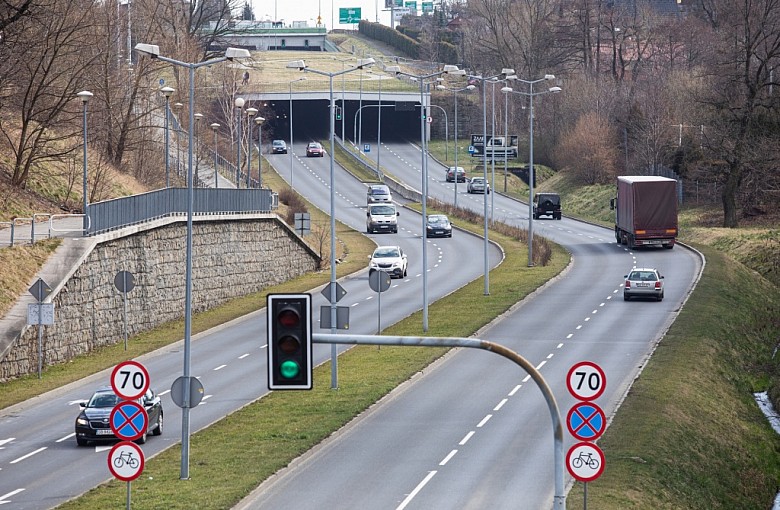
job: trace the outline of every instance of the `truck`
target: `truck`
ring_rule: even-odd
[[[668,250],[674,247],[678,233],[677,180],[668,178],[653,176],[618,176],[617,181],[617,196],[610,201],[610,208],[615,211],[615,236],[618,243],[627,245],[631,249],[648,246],[662,246]]]
[[[518,137],[514,135],[508,137],[500,136],[493,137],[490,135],[487,136],[487,146],[485,149],[484,139],[483,135],[479,135],[471,134],[471,145],[474,149],[471,154],[472,157],[483,157],[483,153],[486,158],[499,160],[510,159],[516,159],[518,156]]]

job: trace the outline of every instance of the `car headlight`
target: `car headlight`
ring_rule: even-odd
[[[76,421],[77,424],[80,425],[84,426],[88,425],[89,422],[88,421],[85,417],[81,416],[79,416]]]

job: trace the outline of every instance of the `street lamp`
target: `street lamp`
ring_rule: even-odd
[[[197,181],[199,178],[199,162],[200,158],[199,137],[199,132],[200,120],[203,118],[203,114],[199,113],[194,113],[195,127],[195,146],[194,150],[195,158],[195,170],[194,174],[191,178],[195,179]]]
[[[483,122],[483,148],[482,152],[483,174],[483,178],[487,188],[488,179],[487,178],[487,119],[486,82],[496,79],[502,76],[514,75],[514,70],[510,68],[503,68],[500,74],[488,77],[484,77],[480,75],[469,75],[469,79],[475,79],[480,81],[482,98]],[[483,193],[483,198],[484,212],[483,210],[484,228],[484,295],[489,295],[489,270],[488,251],[489,247],[488,234],[488,220],[487,193]]]
[[[181,174],[181,157],[180,152],[181,138],[181,123],[178,119],[177,122],[176,145],[177,150],[176,169],[177,176]],[[180,114],[183,107],[183,103],[177,102],[172,105],[172,109],[176,112],[180,119]]]
[[[246,184],[248,190],[250,188],[251,174],[252,144],[253,123],[252,121],[253,117],[257,114],[258,110],[252,107],[246,109],[248,117],[247,122],[249,126],[248,143],[247,175]]]
[[[190,392],[191,384],[190,365],[191,355],[192,284],[192,237],[194,193],[193,180],[191,177],[188,181],[188,203],[186,244],[184,338],[184,352],[183,375],[184,379],[182,405],[182,429],[181,464],[180,479],[189,479],[189,443],[190,427],[189,413],[191,398]],[[250,58],[250,52],[245,49],[227,48],[225,56],[211,59],[197,63],[187,63],[159,55],[159,46],[150,44],[138,43],[134,48],[141,53],[170,64],[187,68],[189,72],[189,134],[188,157],[188,174],[192,177],[193,165],[192,142],[194,123],[194,72],[196,68],[207,66],[236,58]]]
[[[457,208],[458,190],[458,92],[471,91],[477,88],[471,84],[465,87],[452,90],[454,98],[454,142],[455,146],[454,153],[454,163],[455,167],[454,178],[454,204]],[[437,89],[442,90],[446,90],[446,86],[442,85],[437,85]]]
[[[293,177],[294,159],[293,128],[293,112],[292,89],[292,84],[296,82],[306,80],[306,76],[303,76],[289,82],[289,100],[290,118],[289,122],[290,126],[290,145],[289,149],[290,161],[290,187],[293,188]]]
[[[176,91],[171,87],[166,86],[159,89],[165,97],[165,118],[164,122],[165,134],[165,166],[166,188],[170,187],[169,174],[169,104],[170,96]]]
[[[83,105],[83,216],[83,234],[87,236],[90,225],[88,207],[89,207],[88,194],[87,169],[87,103],[94,94],[85,90],[78,93],[77,94]]]
[[[236,189],[240,189],[240,176],[241,156],[242,134],[242,128],[241,124],[242,110],[245,103],[244,99],[239,97],[234,100],[234,105],[237,110],[237,155],[236,162],[237,160],[236,169]]]
[[[262,188],[262,124],[266,119],[258,115],[254,120],[258,127],[258,188]]]
[[[217,136],[217,132],[221,125],[215,122],[209,125],[212,129],[214,134],[214,185],[215,189],[219,189],[218,168],[218,153]]]
[[[550,93],[560,93],[561,87],[556,86],[550,87],[546,90],[534,92],[533,85],[544,81],[555,81],[555,76],[551,74],[546,74],[543,78],[532,80],[524,80],[517,78],[516,81],[523,83],[528,84],[530,88],[529,92],[515,91],[509,87],[502,88],[502,92],[507,93],[513,93],[529,97],[529,170],[528,231],[528,267],[532,267],[533,265],[533,206],[534,184],[535,177],[534,173],[533,126],[534,115],[533,110],[533,97],[539,95]]]
[[[373,58],[359,59],[356,66],[333,73],[308,68],[303,60],[292,61],[287,64],[287,68],[293,68],[303,71],[329,77],[329,106],[330,128],[329,138],[330,142],[330,270],[330,315],[331,333],[335,334],[337,327],[336,305],[337,301],[336,262],[335,215],[335,165],[334,161],[335,149],[334,135],[335,129],[335,102],[333,92],[333,77],[371,66],[375,62]],[[337,388],[337,344],[331,344],[331,388]]]
[[[425,96],[426,84],[429,88],[430,83],[425,81],[445,74],[462,75],[466,74],[453,65],[445,65],[442,70],[425,75],[415,75],[401,71],[399,66],[395,66],[387,66],[384,71],[398,75],[403,75],[419,82],[420,88],[420,101],[421,109],[420,120],[422,159],[422,231],[423,265],[423,331],[428,332],[428,307],[427,284],[427,241],[426,237],[427,227],[427,205],[428,183],[427,162],[428,158],[425,127],[426,121],[424,117],[425,109]]]

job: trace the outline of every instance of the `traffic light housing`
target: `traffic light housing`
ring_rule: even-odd
[[[293,389],[300,390],[312,388],[311,329],[311,294],[272,294],[267,296],[268,373],[268,387],[272,390]]]
[[[335,108],[335,120],[340,121],[342,120],[342,111],[341,107],[337,106]]]

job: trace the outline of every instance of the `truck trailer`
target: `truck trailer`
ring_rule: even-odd
[[[617,197],[611,200],[611,207],[615,212],[615,236],[618,244],[625,244],[631,249],[647,246],[662,246],[668,249],[673,249],[678,232],[677,187],[677,180],[668,178],[652,176],[619,176],[617,180]]]

